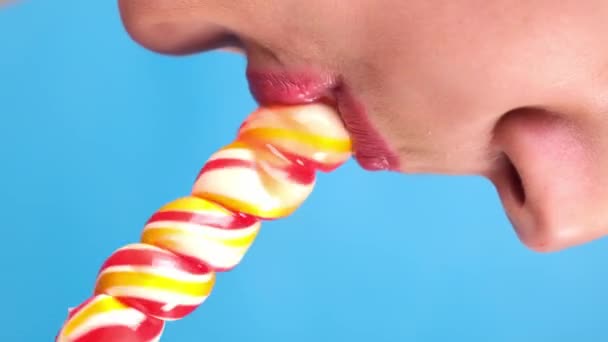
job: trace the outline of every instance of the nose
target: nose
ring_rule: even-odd
[[[232,30],[225,16],[217,14],[217,9],[208,2],[207,7],[197,4],[195,8],[182,1],[119,0],[119,6],[122,20],[125,28],[131,37],[142,46],[150,50],[169,55],[180,55],[204,52],[215,49],[242,50],[242,44],[238,34]]]
[[[496,143],[504,153],[504,157],[490,178],[496,186],[508,216],[522,242],[531,249],[541,252],[551,252],[583,243],[605,235],[608,231],[608,182],[605,176],[608,172],[608,163],[605,162],[608,145],[598,132],[601,125],[586,125],[568,119],[558,114],[532,109],[523,109],[507,114],[496,127]]]

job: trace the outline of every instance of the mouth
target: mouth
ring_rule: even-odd
[[[358,164],[364,169],[370,171],[380,171],[384,170],[393,171],[399,170],[399,160],[397,156],[391,149],[369,120],[363,105],[355,99],[351,91],[339,78],[326,74],[311,72],[280,72],[255,70],[249,67],[247,71],[247,77],[252,95],[260,105],[294,105],[318,102],[329,104],[336,108],[353,141],[353,155]]]

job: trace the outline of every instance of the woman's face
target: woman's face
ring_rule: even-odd
[[[215,0],[120,0],[120,6],[125,26],[135,40],[152,50],[172,54],[194,53],[222,47],[238,48],[246,55],[252,92],[260,102],[305,103],[325,96],[336,104],[355,141],[357,159],[366,169],[391,169],[409,173],[474,174],[486,176],[495,184],[508,215],[523,243],[537,251],[552,251],[592,240],[608,233],[608,14],[608,0],[562,1],[465,0],[461,1],[427,0],[392,1],[264,0],[235,1]]]

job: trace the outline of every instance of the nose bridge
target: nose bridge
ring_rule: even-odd
[[[178,55],[198,53],[221,48],[234,47],[240,47],[239,37],[220,15],[215,15],[212,9],[207,10],[202,5],[191,9],[186,8],[168,9],[162,6],[163,1],[154,1],[146,3],[136,0],[120,0],[119,5],[124,25],[131,38],[144,47],[153,51],[165,54]]]

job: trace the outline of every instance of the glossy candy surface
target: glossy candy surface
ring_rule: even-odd
[[[101,268],[98,276],[95,290],[96,294],[106,294],[117,298],[121,301],[149,315],[165,320],[173,320],[182,318],[193,311],[208,297],[215,282],[215,274],[211,268],[204,264],[194,264],[169,251],[153,246],[145,244],[132,244],[119,249],[108,258]]]
[[[193,195],[211,200],[233,210],[238,210],[247,214],[266,219],[274,219],[287,216],[297,209],[311,192],[315,183],[314,170],[298,166],[294,167],[290,163],[277,160],[270,161],[271,158],[276,158],[271,152],[255,149],[251,146],[241,142],[236,142],[222,149],[213,155],[202,169],[193,189]],[[266,158],[260,159],[263,154]]]
[[[161,208],[150,218],[145,226],[141,240],[144,243],[156,246],[193,259],[198,263],[206,263],[216,271],[226,271],[232,269],[240,262],[258,234],[261,225],[259,220],[249,215],[234,212],[207,200],[190,196],[173,201]]]
[[[71,311],[57,338],[58,342],[96,342],[100,341],[141,342],[158,341],[164,327],[164,321],[180,319],[194,311],[209,295],[215,283],[215,272],[228,271],[238,265],[259,233],[261,219],[269,220],[284,217],[295,211],[310,194],[316,181],[316,170],[330,172],[350,158],[351,141],[336,112],[322,103],[298,106],[262,108],[250,115],[240,128],[236,140],[211,156],[200,172],[194,184],[191,195],[180,198],[162,207],[148,219],[143,229],[141,243],[131,244],[117,250],[105,261],[99,272],[93,297]]]
[[[321,171],[332,171],[349,159],[351,154],[351,140],[340,118],[331,107],[320,103],[296,106],[260,108],[249,116],[239,129],[238,140],[254,144],[271,145],[278,151],[289,158],[292,163],[305,165]]]

